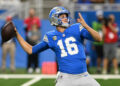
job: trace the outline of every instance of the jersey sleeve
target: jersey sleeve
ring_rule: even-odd
[[[41,42],[38,44],[34,46],[33,45],[32,52],[33,53],[35,53],[43,51],[49,48],[52,48],[52,41],[50,39],[50,35],[49,34],[45,34],[43,38],[42,42]]]
[[[49,48],[48,44],[45,42],[43,41],[38,44],[32,47],[32,54],[40,52],[45,50]]]
[[[52,46],[52,42],[51,44],[52,40],[51,42],[50,38],[48,34],[45,34],[43,38],[43,41],[48,44],[48,45],[51,49]]]
[[[80,36],[83,38],[93,41],[94,41],[94,39],[90,33],[80,24],[79,23],[79,27],[78,27],[80,32]]]

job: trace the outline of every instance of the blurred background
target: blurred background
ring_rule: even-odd
[[[85,39],[84,46],[85,44],[86,60],[89,74],[111,75],[115,75],[119,76],[120,66],[120,0],[63,0],[11,0],[0,0],[0,32],[2,27],[6,22],[13,21],[18,31],[25,40],[33,46],[38,43],[42,40],[45,33],[47,32],[55,29],[55,27],[51,26],[48,17],[50,11],[53,7],[58,6],[63,6],[69,10],[71,14],[71,24],[76,23],[76,19],[78,18],[78,12],[80,12],[87,23],[90,26],[95,30],[99,32],[102,38],[103,36],[103,41],[99,43],[86,40]],[[9,74],[56,74],[58,70],[57,65],[56,57],[53,51],[49,49],[43,52],[32,55],[28,55],[21,47],[16,39],[17,38],[14,38],[4,43],[3,44],[2,40],[0,35],[0,75]],[[102,85],[103,86],[112,86],[114,85],[110,83],[119,83],[113,86],[119,86],[120,82],[119,84],[120,76],[118,80],[113,78],[108,81],[106,81],[103,79],[98,79],[98,80]],[[8,86],[8,85],[3,82],[6,80],[2,80],[0,77],[0,82],[1,86]],[[49,83],[48,85],[42,85],[45,86],[54,86],[53,80],[55,79],[50,80],[53,84]],[[14,84],[9,81],[11,85],[9,83],[9,86],[19,86],[21,85]],[[34,85],[34,86],[38,86],[39,84],[38,85]]]

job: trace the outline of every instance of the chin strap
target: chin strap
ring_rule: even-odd
[[[69,27],[69,23],[62,23],[62,25],[60,26],[67,27],[65,28]]]

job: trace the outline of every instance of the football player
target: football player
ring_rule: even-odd
[[[49,16],[49,17],[51,24],[51,25],[56,26],[56,30],[46,33],[43,39],[43,41],[38,44],[34,46],[32,46],[25,41],[24,40],[16,30],[16,36],[19,42],[23,48],[27,53],[31,54],[35,53],[40,52],[49,48],[53,50],[56,54],[58,62],[59,70],[60,72],[56,80],[56,86],[100,86],[100,85],[96,80],[91,77],[87,71],[86,60],[86,58],[83,43],[84,39],[86,39],[94,41],[102,41],[102,39],[98,33],[99,32],[97,32],[87,25],[83,18],[81,14],[79,12],[79,17],[77,20],[78,23],[71,25],[70,24],[70,18],[69,20],[70,15],[69,11],[63,7],[57,6],[59,7],[55,7],[50,11]]]

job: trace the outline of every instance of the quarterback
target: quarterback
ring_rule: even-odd
[[[15,27],[16,35],[16,37],[23,49],[29,54],[31,54],[43,51],[49,48],[53,50],[56,54],[57,59],[59,68],[59,74],[56,80],[56,86],[100,86],[100,85],[96,80],[91,77],[87,71],[86,62],[86,58],[83,43],[84,39],[87,39],[93,41],[102,41],[102,39],[98,33],[99,32],[97,32],[87,25],[82,16],[80,13],[78,13],[79,17],[77,20],[77,23],[70,25],[70,18],[69,20],[70,15],[69,11],[63,7],[59,6],[52,8],[49,14],[49,18],[51,23],[51,25],[56,26],[56,30],[51,31],[45,34],[43,41],[38,44],[34,46],[32,46],[25,41],[24,40],[17,31]]]

